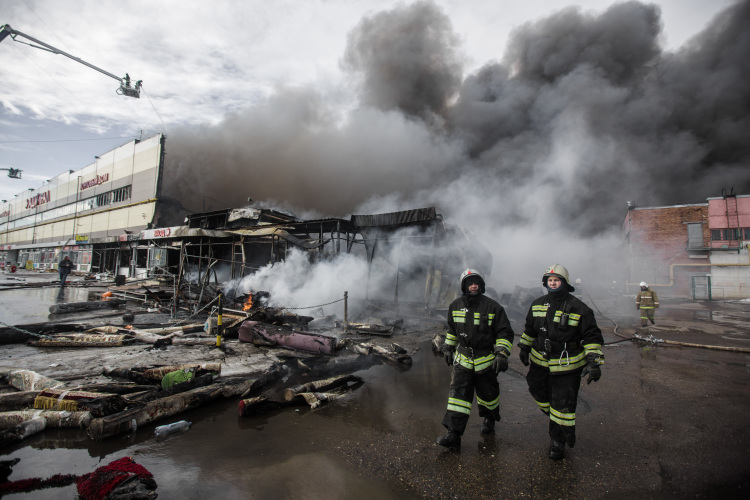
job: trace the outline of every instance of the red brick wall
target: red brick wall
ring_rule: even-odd
[[[629,227],[630,272],[631,282],[636,284],[642,281],[649,282],[660,296],[692,297],[691,276],[708,274],[710,266],[699,266],[703,262],[708,263],[708,259],[691,259],[687,250],[687,222],[703,222],[703,237],[707,247],[710,240],[710,233],[708,225],[708,204],[647,208],[637,208],[629,210],[624,228]],[[673,267],[674,284],[670,286],[670,267]],[[685,267],[678,264],[690,264]]]

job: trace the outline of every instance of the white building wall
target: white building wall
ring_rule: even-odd
[[[750,258],[747,245],[738,251],[715,251],[711,252],[711,276],[712,298],[716,300],[729,299],[727,300],[745,299],[750,298]],[[720,264],[727,264],[726,266]]]
[[[133,141],[101,155],[95,162],[76,171],[62,173],[35,190],[27,190],[17,195],[0,209],[6,216],[0,219],[0,246],[37,244],[46,242],[75,240],[77,236],[86,236],[89,240],[122,235],[126,230],[137,231],[145,228],[153,221],[161,164],[161,134],[138,142]],[[126,186],[131,186],[130,198],[100,206],[87,205],[87,200]]]

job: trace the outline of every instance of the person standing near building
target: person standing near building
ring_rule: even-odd
[[[73,263],[67,255],[60,261],[59,266],[60,286],[63,287],[65,286],[65,282],[72,269]]]
[[[461,439],[469,419],[475,391],[479,410],[479,416],[484,418],[481,433],[487,435],[494,433],[495,422],[500,420],[498,374],[507,370],[514,334],[504,308],[494,300],[485,295],[485,281],[475,269],[465,269],[460,278],[461,296],[450,304],[447,318],[448,328],[442,349],[446,362],[453,369],[447,408],[442,423],[449,433],[437,439],[436,444],[450,449],[460,450]]]
[[[523,364],[530,367],[526,377],[529,390],[541,411],[549,417],[549,434],[551,438],[549,457],[555,460],[564,459],[566,443],[572,449],[575,444],[575,415],[581,379],[588,375],[587,383],[599,380],[604,359],[601,349],[603,342],[602,334],[596,323],[593,311],[579,299],[571,294],[576,289],[569,284],[569,275],[566,267],[556,264],[547,268],[543,276],[543,284],[549,292],[533,301],[527,315],[523,333],[518,345],[520,358]]]
[[[636,308],[641,311],[640,316],[642,328],[648,326],[648,321],[655,325],[655,309],[659,307],[659,302],[656,292],[650,289],[645,281],[640,282],[640,289],[636,297]]]

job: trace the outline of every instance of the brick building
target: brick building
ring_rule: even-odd
[[[626,291],[633,294],[641,281],[647,281],[662,297],[675,297],[718,300],[727,299],[750,298],[750,260],[748,256],[748,245],[750,241],[750,195],[740,196],[732,194],[714,198],[708,198],[706,203],[656,207],[637,207],[631,202],[621,228],[626,237],[627,273]]]

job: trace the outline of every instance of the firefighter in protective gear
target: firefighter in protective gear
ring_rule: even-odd
[[[460,280],[462,295],[450,304],[447,318],[448,328],[442,350],[453,371],[446,414],[441,422],[449,433],[437,439],[437,444],[452,449],[460,449],[461,439],[469,419],[475,391],[480,417],[484,418],[481,434],[494,434],[495,421],[500,420],[498,374],[507,370],[514,334],[504,308],[495,301],[485,296],[485,282],[479,272],[468,268],[462,274]]]
[[[640,316],[642,328],[648,326],[648,321],[655,325],[655,309],[659,307],[659,302],[656,292],[650,289],[645,281],[640,282],[640,289],[636,297],[636,309],[641,311]]]
[[[564,458],[566,444],[572,448],[575,444],[575,416],[578,393],[582,377],[588,376],[587,382],[596,381],[601,377],[601,365],[604,359],[601,349],[603,338],[591,309],[571,293],[576,289],[569,284],[568,270],[558,263],[546,269],[542,282],[549,293],[534,300],[527,315],[523,332],[519,345],[521,362],[530,367],[526,378],[529,390],[541,411],[549,417],[549,434],[552,440],[548,457],[557,460]]]

